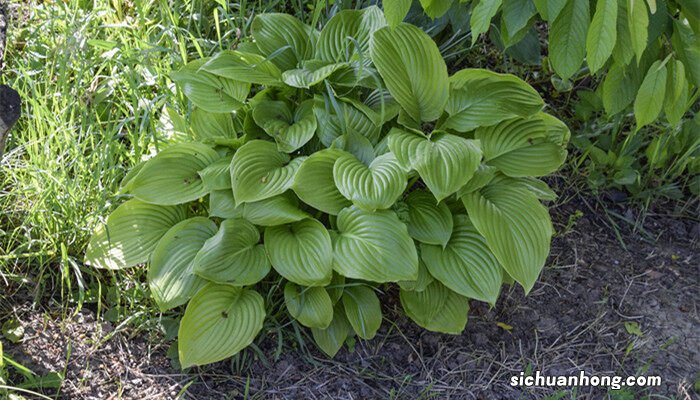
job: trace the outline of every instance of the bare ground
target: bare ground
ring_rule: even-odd
[[[403,316],[394,291],[382,296],[386,319],[375,340],[356,343],[354,351],[342,350],[333,361],[326,358],[309,340],[297,341],[290,325],[280,337],[280,330],[270,329],[257,343],[258,349],[247,350],[234,360],[184,372],[172,367],[166,353],[168,346],[157,333],[95,321],[94,312],[84,309],[70,318],[50,307],[30,313],[24,305],[13,305],[14,313],[23,322],[26,332],[22,342],[4,349],[16,360],[39,372],[64,372],[66,377],[58,397],[66,399],[195,399],[258,398],[328,398],[351,399],[388,398],[508,399],[542,398],[571,388],[523,388],[510,386],[510,377],[524,371],[555,375],[577,375],[581,370],[598,375],[661,375],[662,387],[631,389],[629,399],[650,395],[681,399],[698,398],[693,386],[700,371],[700,319],[698,309],[700,274],[697,243],[699,224],[655,215],[646,219],[645,231],[653,240],[625,225],[620,229],[627,251],[599,216],[603,210],[589,208],[580,200],[551,210],[558,234],[553,241],[552,254],[540,281],[526,298],[520,288],[506,288],[495,309],[474,301],[466,331],[460,337],[426,332]],[[579,387],[575,399],[602,398],[608,390]],[[578,208],[584,215],[573,224],[568,223]],[[632,334],[634,325],[626,328],[625,323],[636,323],[642,335]],[[45,394],[56,395],[56,390],[47,389]]]

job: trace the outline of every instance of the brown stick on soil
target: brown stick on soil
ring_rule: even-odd
[[[21,111],[21,101],[17,92],[8,86],[4,85],[0,85],[0,159],[2,157],[9,132],[19,118]],[[0,75],[4,67],[4,60],[6,36],[7,25],[6,10],[6,5],[4,0],[0,0]]]

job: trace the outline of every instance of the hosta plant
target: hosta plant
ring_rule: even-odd
[[[191,62],[172,76],[194,107],[189,117],[189,139],[167,147],[126,176],[122,192],[130,196],[96,230],[87,249],[86,262],[96,268],[118,269],[149,263],[148,280],[154,298],[163,311],[187,304],[179,329],[179,354],[182,367],[211,363],[232,356],[250,344],[263,327],[269,293],[258,293],[264,282],[281,282],[287,312],[300,324],[306,326],[321,349],[332,357],[352,334],[370,340],[381,326],[382,316],[377,291],[387,284],[399,284],[402,308],[416,324],[433,331],[458,334],[465,328],[470,299],[495,304],[503,282],[518,282],[528,293],[535,283],[548,255],[552,228],[547,209],[539,201],[555,195],[538,177],[554,172],[565,160],[569,131],[563,123],[543,112],[544,101],[528,84],[514,76],[467,68],[450,76],[434,42],[421,30],[405,23],[389,28],[380,9],[339,11],[320,32],[285,14],[259,14],[252,23],[252,39],[233,50]]]

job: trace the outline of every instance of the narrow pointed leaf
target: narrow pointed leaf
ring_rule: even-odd
[[[605,63],[611,55],[617,39],[617,15],[618,9],[617,0],[598,0],[596,4],[596,10],[593,16],[589,29],[586,42],[587,56],[587,61],[592,73],[597,72]]]
[[[632,48],[634,51],[638,64],[647,46],[648,34],[649,18],[646,5],[644,0],[620,0],[627,2],[627,19]]]
[[[468,299],[450,290],[438,281],[433,281],[424,291],[414,291],[400,290],[400,299],[403,309],[410,318],[420,326],[431,331],[452,334],[461,334],[465,327],[467,322],[469,307]]]
[[[317,328],[324,329],[328,328],[333,319],[333,304],[327,291],[322,287],[302,287],[290,282],[285,285],[284,292],[285,303],[290,315],[303,325],[312,328]]]
[[[343,151],[334,149],[326,149],[317,152],[306,159],[299,168],[294,181],[293,190],[302,201],[317,209],[330,214],[336,215],[344,208],[352,204],[344,197],[337,188],[333,176],[333,168],[337,159],[345,153]]]
[[[189,303],[181,322],[178,334],[178,343],[180,363],[183,369],[191,366],[208,364],[231,357],[252,343],[255,338],[262,328],[265,312],[263,298],[256,291],[225,285],[209,284],[200,290]]]
[[[372,339],[375,335],[381,324],[382,316],[379,300],[373,290],[366,286],[353,286],[345,288],[342,298],[343,306],[347,318],[355,333],[360,337],[367,340]]]
[[[413,280],[417,278],[418,258],[415,246],[407,231],[406,225],[401,222],[393,211],[381,211],[371,212],[363,211],[353,206],[343,210],[338,214],[337,224],[339,233],[334,241],[334,270],[347,277],[377,282],[394,282],[402,280]]]
[[[554,71],[563,79],[569,79],[578,71],[582,64],[585,56],[586,48],[586,40],[590,19],[589,1],[568,0],[566,4],[557,17],[553,20],[549,34],[550,47],[549,57]]]
[[[348,69],[350,67],[345,63],[330,63],[317,60],[312,60],[313,62],[307,62],[302,68],[287,70],[282,75],[282,79],[287,85],[298,88],[309,88],[323,82],[325,80],[335,73],[344,69]]]
[[[374,159],[369,166],[366,165],[352,155],[346,153],[336,160],[333,171],[335,184],[341,194],[353,202],[356,206],[369,211],[380,209],[387,209],[393,205],[405,189],[407,180],[406,174],[394,155],[390,153],[385,154]]]
[[[161,310],[167,310],[186,303],[198,290],[206,284],[205,280],[195,275],[193,269],[193,262],[197,253],[208,239],[216,233],[217,228],[215,223],[204,217],[195,217],[183,221],[175,225],[163,236],[154,249],[148,272],[148,282],[153,296]]]
[[[195,258],[194,263],[194,270],[196,274],[210,281],[225,284],[229,284],[237,286],[245,286],[255,284],[264,278],[270,270],[270,264],[262,244],[258,244],[260,236],[256,227],[246,220],[240,219],[227,219],[222,222],[216,235],[207,240]]]
[[[502,4],[502,0],[479,0],[473,7],[470,19],[470,23],[472,38],[472,45],[475,44],[481,34],[487,32],[489,29],[492,18],[494,17]]]
[[[443,203],[438,203],[434,196],[430,192],[419,190],[415,190],[408,195],[405,201],[408,208],[408,220],[407,225],[409,235],[414,239],[423,243],[445,246],[449,240],[453,229],[453,224],[452,215],[448,207]]]
[[[403,22],[410,9],[411,5],[411,0],[386,0],[382,2],[384,10],[385,17],[387,22],[390,27],[394,28]]]
[[[641,82],[638,79],[636,75],[631,69],[621,66],[616,62],[610,68],[603,83],[602,93],[604,109],[607,115],[615,115],[627,108],[634,100],[638,89]]]
[[[181,206],[161,206],[145,203],[137,199],[132,199],[122,204],[109,215],[106,225],[100,224],[93,233],[86,250],[85,263],[95,268],[118,269],[130,267],[147,261],[157,243],[170,228],[186,218],[186,209]]]
[[[654,121],[658,116],[662,109],[666,90],[667,74],[667,69],[661,60],[657,60],[649,69],[640,87],[634,102],[634,111],[636,123],[636,129],[638,130],[642,127]]]
[[[330,236],[324,225],[314,219],[306,219],[290,224],[265,228],[265,248],[273,266],[278,273],[292,282],[305,286],[324,286],[329,284],[332,274],[333,249]]]
[[[667,82],[666,96],[664,100],[664,109],[667,119],[671,125],[677,126],[687,110],[688,96],[688,83],[685,74],[685,69],[683,63],[677,59],[669,63],[669,68]]]

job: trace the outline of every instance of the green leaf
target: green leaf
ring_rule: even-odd
[[[263,226],[273,226],[286,224],[296,222],[309,217],[307,213],[298,208],[298,202],[293,194],[286,192],[286,193],[255,202],[244,203],[238,206],[241,210],[241,217],[256,225]]]
[[[352,328],[347,320],[341,302],[334,307],[333,314],[333,318],[329,326],[325,329],[313,328],[311,329],[313,337],[320,349],[330,357],[334,357],[340,349],[351,332]]]
[[[408,132],[394,128],[389,135],[389,148],[404,167],[415,169],[419,174],[427,186],[439,201],[454,193],[466,183],[477,169],[481,158],[481,152],[474,141],[457,136],[440,132],[434,132],[429,138],[421,135]]]
[[[503,17],[503,22],[507,28],[509,33],[512,33],[508,39],[512,39],[515,33],[519,32],[528,27],[531,18],[535,15],[537,11],[533,2],[533,0],[505,0],[503,3],[503,9],[502,13]]]
[[[197,253],[208,239],[214,235],[217,230],[216,224],[205,217],[195,217],[182,221],[174,226],[160,239],[153,252],[148,273],[148,280],[152,295],[162,312],[186,303],[198,290],[205,285],[206,281],[195,275],[193,269],[193,262]]]
[[[172,74],[173,81],[179,85],[184,93],[193,104],[211,113],[225,113],[237,110],[243,106],[250,89],[250,84],[220,77],[199,69],[209,60],[205,58],[188,63],[188,64],[180,70]]]
[[[258,140],[253,140],[240,147],[232,159],[231,168],[232,189],[237,203],[254,202],[275,196],[284,192],[291,187],[296,173],[305,157],[298,157],[291,160],[289,155],[279,152],[276,145],[270,142]]]
[[[611,55],[617,39],[617,15],[618,9],[617,0],[598,0],[596,4],[596,9],[588,31],[586,43],[587,55],[587,61],[592,74],[597,72],[605,63]]]
[[[235,139],[239,130],[235,120],[235,114],[231,113],[213,113],[197,108],[191,114],[190,120],[191,128],[194,134],[195,139],[205,141],[214,141],[217,139]]]
[[[426,15],[433,19],[443,16],[452,7],[454,2],[451,0],[420,0],[421,5]]]
[[[255,121],[268,135],[275,139],[279,151],[286,153],[291,153],[297,150],[307,143],[313,137],[317,127],[316,119],[313,113],[313,102],[309,100],[302,103],[292,112],[288,104],[282,101],[262,101],[258,103],[254,109],[252,114]]]
[[[418,276],[416,280],[403,281],[399,281],[398,284],[402,290],[416,291],[422,291],[426,289],[428,285],[432,283],[434,279],[430,274],[422,259],[419,259],[419,263]]]
[[[626,68],[620,65],[616,62],[610,68],[603,83],[602,93],[603,103],[606,112],[609,116],[614,115],[622,111],[634,101],[640,83],[636,74],[632,70],[635,66]]]
[[[480,164],[478,170],[474,174],[472,178],[456,193],[460,197],[465,194],[478,190],[490,183],[494,177],[498,170],[494,167],[483,164]]]
[[[557,17],[551,24],[551,28],[549,34],[550,45],[549,54],[551,64],[554,70],[562,79],[567,80],[578,71],[583,61],[586,50],[586,39],[590,18],[589,1],[568,0],[566,4]]]
[[[349,153],[345,153],[336,160],[333,170],[335,184],[340,192],[357,206],[365,210],[372,211],[379,209],[388,209],[402,195],[407,183],[407,178],[406,174],[394,155],[390,153],[379,156],[368,166]]]
[[[212,237],[206,241],[201,249],[197,254],[194,261],[194,273],[210,281],[238,286],[245,286],[255,284],[264,278],[270,270],[270,264],[263,245],[259,243],[260,236],[256,227],[248,221],[241,219],[227,219],[222,222],[218,232]]]
[[[652,122],[657,118],[661,111],[665,97],[667,76],[667,68],[661,60],[657,60],[649,69],[640,87],[634,102],[634,111],[637,130]]]
[[[553,201],[557,199],[556,193],[544,182],[538,179],[531,177],[527,177],[513,178],[502,175],[499,174],[493,181],[495,183],[502,184],[514,187],[520,187],[528,190],[541,200]]]
[[[473,223],[507,273],[523,286],[527,294],[536,281],[549,253],[552,227],[548,211],[529,190],[504,184],[491,183],[479,191],[462,196],[462,200]]]
[[[344,208],[352,204],[344,197],[337,188],[333,176],[333,171],[336,160],[346,153],[342,151],[334,149],[324,149],[313,154],[302,163],[295,177],[293,186],[293,190],[302,201],[317,209],[329,214],[336,215]]]
[[[231,188],[230,170],[230,166],[232,155],[225,156],[214,162],[198,172],[202,183],[206,192],[229,189]]]
[[[209,196],[209,217],[216,217],[228,219],[229,218],[242,218],[242,209],[236,207],[235,201],[231,189],[226,190],[216,190],[211,192]]]
[[[302,68],[287,70],[282,75],[282,79],[287,85],[298,88],[309,88],[323,82],[336,72],[349,68],[348,64],[344,63],[331,63],[318,60],[312,60],[305,62]]]
[[[331,281],[330,285],[325,287],[334,305],[339,301],[341,297],[344,290],[345,284],[345,278],[344,276],[334,272]]]
[[[452,290],[464,296],[489,303],[494,306],[499,295],[502,282],[502,267],[488,246],[485,239],[477,230],[466,215],[455,215],[454,220],[454,229],[447,245],[443,247],[433,245],[421,244],[421,256],[431,275]]]
[[[178,343],[180,363],[183,369],[193,366],[207,364],[222,360],[232,356],[251,344],[262,328],[265,312],[263,297],[254,291],[226,285],[209,284],[200,290],[192,299],[188,305],[181,322],[178,334]]]
[[[700,35],[694,33],[692,29],[681,21],[674,20],[673,25],[673,33],[672,37],[673,49],[677,54],[679,59],[684,63],[692,83],[696,86],[700,86]]]
[[[637,59],[638,64],[647,46],[649,19],[645,2],[644,0],[621,0],[627,2],[627,16],[628,26],[630,34],[631,44]]]
[[[168,205],[180,204],[195,200],[206,195],[208,191],[205,187],[198,172],[213,163],[220,158],[217,152],[208,146],[194,142],[189,142],[170,146],[145,163],[136,177],[131,180],[126,187],[126,190],[140,200],[151,204]]]
[[[478,0],[478,3],[473,7],[470,19],[471,32],[472,36],[472,46],[475,44],[481,34],[487,32],[489,29],[491,20],[495,16],[501,5],[502,0]]]
[[[86,250],[85,261],[86,265],[97,268],[114,269],[120,269],[137,265],[146,262],[158,242],[170,228],[186,218],[186,209],[182,206],[161,206],[145,203],[137,199],[133,199],[124,203],[114,210],[107,219],[106,225],[100,224],[93,233]]]
[[[293,283],[289,282],[285,285],[284,292],[285,303],[290,315],[303,325],[312,328],[316,328],[325,329],[329,327],[333,319],[334,314],[332,301],[327,291],[322,287],[301,287]]]
[[[307,27],[299,20],[291,15],[279,13],[263,13],[255,16],[252,25],[252,33],[260,52],[283,71],[296,68],[300,62],[309,58],[313,53],[313,45]]]
[[[372,212],[363,211],[357,207],[353,206],[340,211],[337,220],[338,234],[334,241],[334,270],[347,277],[377,282],[395,282],[401,280],[413,280],[417,278],[418,258],[415,246],[407,231],[407,227],[400,221],[395,213],[387,210]]]
[[[342,298],[343,307],[348,321],[357,335],[362,338],[368,340],[374,337],[381,324],[382,316],[379,300],[373,290],[366,286],[352,286],[345,288]]]
[[[376,144],[379,139],[380,131],[381,126],[374,122],[370,116],[373,112],[365,106],[340,99],[332,99],[336,101],[324,101],[317,97],[314,103],[314,115],[316,116],[318,123],[324,129],[318,129],[317,134],[324,146],[330,147],[335,140],[339,137],[346,134],[358,134],[368,139],[371,144]]]
[[[321,31],[316,49],[317,58],[331,62],[344,62],[358,59],[359,55],[369,60],[369,41],[374,32],[387,24],[381,11],[377,6],[371,6],[361,10],[341,10],[329,20]]]
[[[452,215],[449,209],[445,203],[439,203],[431,193],[423,190],[415,190],[408,195],[405,201],[408,208],[408,220],[407,225],[409,235],[414,239],[424,243],[445,246],[449,240],[452,233],[453,224]]]
[[[411,5],[411,0],[384,0],[382,3],[383,5],[385,17],[388,24],[392,28],[397,27],[404,19],[408,13],[410,9]]]
[[[273,266],[277,272],[285,278],[300,285],[309,286],[324,286],[330,283],[332,272],[333,251],[331,239],[327,230],[319,221],[310,218],[290,224],[271,227],[266,228],[264,238],[265,248]]]
[[[612,53],[612,56],[615,62],[613,66],[617,65],[621,68],[626,65],[628,65],[634,56],[634,51],[632,47],[632,43],[631,34],[628,22],[628,17],[627,0],[617,0],[618,10],[618,14],[616,22],[617,40]]]
[[[232,50],[225,50],[218,53],[203,65],[200,69],[221,77],[237,81],[268,86],[276,86],[281,84],[281,71],[270,61],[261,55]]]
[[[685,69],[683,63],[677,59],[669,63],[669,71],[667,81],[666,95],[664,101],[664,109],[667,119],[672,126],[677,126],[688,108],[688,83],[685,74]]]
[[[414,121],[433,121],[441,116],[448,98],[448,78],[446,66],[436,45],[428,35],[417,27],[407,24],[401,24],[394,28],[384,27],[375,32],[370,43],[370,51],[373,62],[383,79],[390,93]]]
[[[445,110],[450,115],[441,126],[446,129],[452,129],[462,132],[468,132],[480,126],[489,126],[506,119],[518,116],[529,116],[541,110],[544,105],[542,98],[531,86],[516,76],[509,74],[501,74],[481,69],[463,69],[453,75],[450,79],[450,96]]]
[[[410,318],[420,326],[431,331],[452,334],[461,334],[465,327],[467,322],[469,307],[468,299],[450,290],[438,281],[434,281],[422,291],[414,291],[400,290],[400,299],[403,309]]]
[[[529,118],[516,118],[504,121],[494,126],[477,129],[473,137],[481,142],[480,143],[484,158],[488,165],[496,167],[506,175],[515,177],[526,176],[541,176],[549,174],[557,170],[564,162],[567,154],[566,147],[570,134],[565,124],[549,114],[539,113]]]

